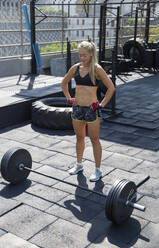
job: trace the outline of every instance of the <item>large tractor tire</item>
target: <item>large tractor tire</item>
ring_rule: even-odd
[[[42,128],[50,129],[63,130],[68,130],[73,129],[72,122],[71,114],[72,112],[72,108],[68,103],[65,97],[52,97],[50,98],[44,98],[39,100],[32,103],[31,115],[32,123]]]
[[[143,65],[144,60],[145,48],[142,42],[143,41],[138,40],[134,41],[135,40],[130,40],[126,42],[123,47],[123,53],[125,57],[125,58],[130,59],[132,59],[136,61],[137,62],[137,66],[139,66]]]

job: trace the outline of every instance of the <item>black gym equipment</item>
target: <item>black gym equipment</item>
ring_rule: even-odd
[[[33,124],[42,128],[57,130],[71,130],[73,129],[72,122],[71,114],[72,112],[72,108],[65,97],[51,97],[47,98],[43,98],[36,101],[32,103],[31,112],[31,120]]]
[[[145,206],[140,205],[136,203],[137,193],[137,188],[146,182],[150,177],[149,175],[137,185],[133,182],[125,179],[115,181],[109,192],[107,196],[97,191],[91,190],[80,185],[75,184],[52,176],[41,173],[32,169],[32,159],[30,153],[26,149],[15,147],[10,149],[6,152],[2,158],[1,164],[1,168],[0,168],[2,176],[5,180],[13,184],[17,184],[23,182],[28,177],[30,172],[33,172],[39,175],[47,177],[72,186],[76,187],[89,192],[93,193],[106,198],[105,213],[106,217],[114,223],[116,224],[120,224],[127,220],[132,214],[134,208],[141,211],[145,211]]]
[[[158,57],[159,49],[159,42],[149,42],[149,34],[150,20],[150,16],[151,8],[149,0],[147,3],[147,7],[145,8],[141,8],[137,7],[135,13],[135,19],[134,34],[134,38],[130,40],[127,41],[123,46],[123,53],[126,59],[132,59],[132,64],[131,69],[133,68],[140,67],[152,69],[157,72],[159,68],[159,61]],[[138,18],[138,11],[141,10],[145,10],[146,12],[145,34],[144,40],[138,39],[137,38]]]
[[[117,67],[118,45],[119,33],[119,29],[120,23],[119,25],[120,19],[120,8],[118,7],[108,7],[106,2],[104,2],[100,7],[100,23],[99,42],[99,63],[103,68],[108,65],[111,66],[112,70],[111,75],[112,73],[111,78],[114,85],[115,87],[116,85],[116,81]],[[115,44],[114,48],[112,52],[112,61],[109,61],[105,59],[105,47],[106,29],[106,19],[107,11],[108,9],[112,9],[116,10],[116,33]],[[114,115],[118,114],[116,108],[116,93],[114,93],[110,101],[109,105],[111,105],[110,110],[111,111],[105,109],[105,112],[110,115]]]

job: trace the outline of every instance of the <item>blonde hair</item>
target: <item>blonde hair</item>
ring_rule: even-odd
[[[83,41],[78,45],[78,49],[84,49],[88,52],[91,53],[92,57],[91,55],[91,60],[89,66],[89,73],[91,80],[93,83],[94,85],[95,83],[95,67],[98,62],[97,59],[96,45],[92,42],[87,41]]]

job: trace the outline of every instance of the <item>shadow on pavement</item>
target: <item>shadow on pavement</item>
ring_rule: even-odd
[[[3,198],[9,199],[17,196],[21,194],[26,191],[29,187],[31,187],[32,182],[29,179],[25,180],[25,181],[21,183],[16,185],[12,184],[2,183],[4,186],[0,192],[0,196],[5,197]]]
[[[83,198],[79,196],[81,189],[76,187],[75,199],[65,201],[64,203],[66,207],[70,210],[77,219],[86,223],[84,226],[88,231],[87,237],[90,243],[97,244],[101,244],[99,243],[105,242],[105,237],[110,243],[120,247],[124,248],[132,247],[137,241],[141,231],[141,226],[138,220],[131,217],[127,221],[120,225],[116,225],[112,223],[105,217],[103,209],[103,204],[97,203],[99,202],[92,201],[86,198]],[[86,181],[86,177],[80,172],[78,175],[78,183],[82,186],[88,188],[88,185]],[[104,184],[101,180],[96,183],[93,190],[99,191],[101,194]],[[105,244],[106,246],[109,244]]]
[[[39,134],[44,134],[52,136],[54,135],[58,136],[75,135],[74,131],[72,130],[59,130],[47,129],[38,127],[33,124],[31,124],[31,128],[36,132],[41,133]]]

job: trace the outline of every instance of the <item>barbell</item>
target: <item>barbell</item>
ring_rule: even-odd
[[[132,181],[125,179],[119,179],[115,181],[109,192],[107,196],[100,192],[87,188],[52,176],[44,174],[32,169],[32,158],[30,154],[25,148],[15,147],[8,150],[3,156],[1,162],[1,174],[4,179],[9,182],[13,184],[17,184],[22,182],[27,179],[30,173],[31,172],[47,177],[72,186],[76,187],[89,192],[93,193],[106,198],[105,211],[105,216],[115,224],[120,224],[128,219],[131,215],[134,208],[141,211],[145,211],[145,206],[140,205],[136,203],[137,195],[137,188],[146,182],[150,177],[149,175],[137,185]]]

